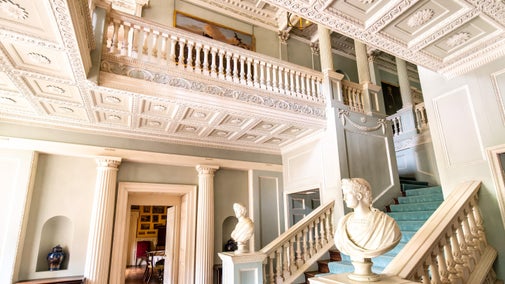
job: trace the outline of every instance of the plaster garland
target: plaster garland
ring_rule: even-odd
[[[349,116],[350,112],[347,110],[339,109],[338,111],[338,115],[341,120],[342,125],[345,126],[347,122],[352,126],[360,131],[369,132],[375,131],[379,129],[382,129],[382,134],[386,134],[386,126],[388,122],[384,119],[377,119],[377,125],[372,127],[367,127],[359,124],[351,120]],[[366,118],[362,117],[360,122],[364,123],[366,122]]]

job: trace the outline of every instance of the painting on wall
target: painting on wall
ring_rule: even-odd
[[[176,11],[175,16],[175,22],[174,26],[181,29],[198,34],[202,35],[209,38],[223,42],[249,50],[254,50],[254,37],[250,34],[245,33],[211,22]]]
[[[402,100],[400,91],[399,86],[394,85],[390,83],[385,82],[381,82],[382,90],[384,98],[384,102],[386,113],[387,115],[391,115],[396,113],[396,112],[402,108]]]
[[[145,238],[150,237],[156,237],[157,233],[156,229],[161,226],[166,226],[167,206],[139,206],[140,217],[138,221],[137,233],[137,237],[141,237]]]

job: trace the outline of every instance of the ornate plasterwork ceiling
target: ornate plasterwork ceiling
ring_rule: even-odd
[[[242,104],[221,104],[218,98],[184,101],[140,91],[120,91],[117,74],[102,75],[101,79],[113,82],[103,86],[86,78],[90,65],[89,58],[82,57],[79,41],[87,31],[75,32],[73,25],[88,26],[90,20],[85,13],[76,18],[79,9],[68,5],[87,5],[87,1],[43,0],[0,0],[0,119],[37,125],[134,138],[230,149],[278,153],[280,148],[324,128],[324,118],[302,116],[272,109],[266,112],[264,107],[252,104],[248,110]],[[464,72],[504,53],[504,37],[505,5],[503,1],[466,1],[458,0],[430,1],[343,1],[273,1],[189,0],[197,3],[274,30],[282,29],[286,9],[329,27],[339,33],[332,41],[334,48],[340,48],[345,54],[352,54],[352,37],[366,42],[373,47],[401,57],[428,68],[449,74]],[[179,88],[176,94],[180,97],[194,95],[192,91]],[[390,66],[394,59],[383,56],[378,65]],[[151,88],[149,84],[142,86],[139,82],[139,89]]]
[[[253,5],[249,1],[217,0],[185,0],[196,3],[203,1],[213,2],[226,7],[226,11],[241,14],[246,10],[255,16],[248,17],[249,21],[259,18],[258,24],[264,25],[268,20],[277,20],[269,26],[273,29],[281,29],[285,27],[285,12],[289,11],[326,27],[333,31],[351,38],[360,40],[372,48],[381,50],[416,64],[449,76],[459,75],[505,55],[505,2],[497,0],[313,0],[306,1],[296,0],[266,0],[256,1],[256,8],[266,2],[270,4],[264,14],[256,13],[252,10],[243,9],[243,1]],[[313,35],[304,35],[313,39]]]
[[[324,106],[320,104],[305,105],[259,94],[240,93],[237,88],[232,89],[230,84],[219,85],[211,82],[192,82],[185,78],[172,78],[169,83],[159,84],[145,80],[136,80],[123,74],[102,71],[99,76],[100,84],[87,76],[90,67],[89,58],[81,57],[81,52],[95,43],[90,42],[79,45],[79,41],[87,31],[83,26],[90,25],[91,20],[83,11],[87,1],[46,0],[42,1],[22,0],[0,0],[0,120],[25,124],[131,138],[199,146],[268,153],[279,153],[281,147],[324,128]],[[195,86],[206,86],[207,90],[221,90],[222,92],[202,94],[191,88]],[[320,109],[310,115],[299,115],[313,107]],[[219,98],[224,94],[238,95],[238,99]],[[81,31],[75,30],[74,25],[80,26]]]

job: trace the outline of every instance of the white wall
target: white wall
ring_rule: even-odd
[[[499,98],[505,97],[505,90],[498,91],[493,85],[496,81],[503,86],[505,80],[505,76],[492,76],[505,73],[505,58],[501,58],[469,73],[452,79],[446,79],[438,74],[423,68],[419,68],[420,76],[433,144],[442,186],[444,194],[448,194],[456,185],[465,180],[476,180],[483,181],[479,196],[479,202],[489,243],[498,250],[498,261],[494,264],[499,279],[505,279],[505,243],[503,239],[505,232],[499,210],[496,189],[493,183],[492,176],[485,151],[489,147],[505,144],[505,109]]]

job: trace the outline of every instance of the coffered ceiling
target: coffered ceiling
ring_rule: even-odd
[[[273,153],[279,153],[280,148],[324,128],[324,115],[309,117],[251,106],[244,109],[244,104],[224,103],[212,98],[204,100],[192,99],[192,95],[182,90],[174,91],[174,96],[162,96],[140,91],[127,91],[116,88],[114,84],[102,85],[87,78],[87,63],[82,60],[74,25],[87,25],[91,20],[83,13],[79,18],[79,5],[86,5],[86,1],[44,0],[0,0],[0,120],[54,128],[112,135],[124,137],[200,146]],[[352,54],[352,37],[365,42],[372,48],[382,50],[433,70],[450,75],[460,74],[505,54],[505,1],[468,1],[458,0],[430,1],[401,1],[355,0],[317,1],[189,0],[195,4],[212,7],[216,10],[273,30],[286,30],[285,10],[288,9],[314,22],[320,23],[334,30],[334,48],[340,46]],[[111,74],[101,75],[101,80],[112,82]],[[303,36],[316,41],[313,31]],[[382,60],[386,66],[392,59],[385,56]]]

